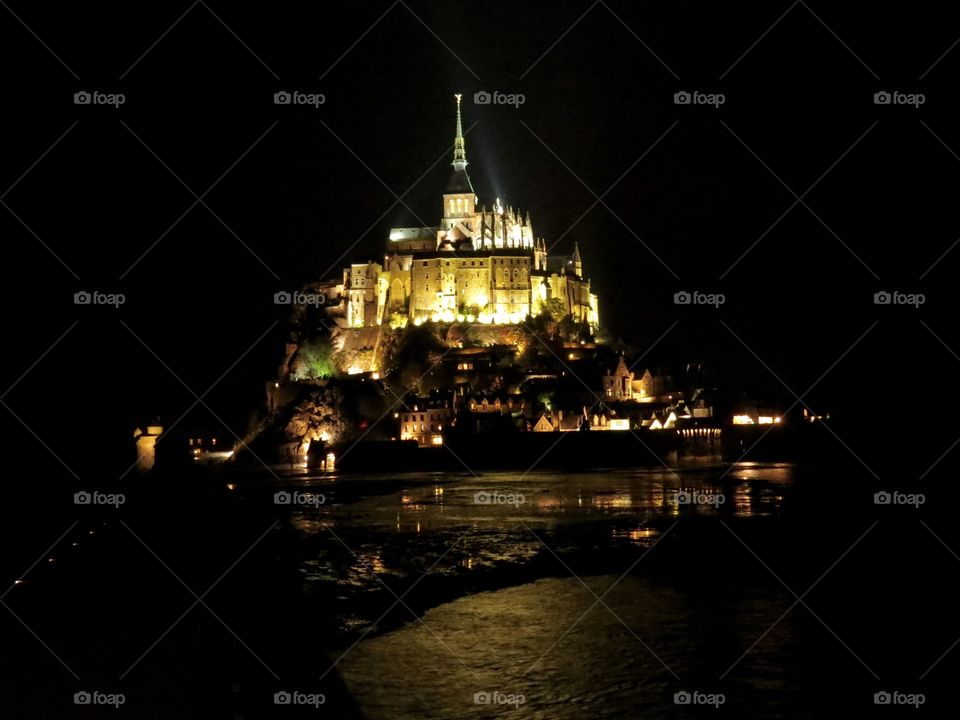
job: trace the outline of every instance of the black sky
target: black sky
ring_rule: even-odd
[[[701,358],[736,381],[793,399],[830,370],[808,399],[883,429],[924,407],[950,402],[958,364],[953,288],[960,251],[948,252],[960,233],[955,201],[960,170],[956,85],[960,49],[949,51],[960,31],[945,7],[823,3],[645,4],[612,1],[597,3],[436,2],[329,4],[160,3],[50,9],[21,1],[0,9],[4,76],[2,168],[0,222],[8,280],[3,287],[9,406],[31,430],[11,415],[5,418],[12,446],[45,456],[35,433],[70,465],[93,465],[90,441],[110,446],[144,416],[180,417],[215,382],[205,402],[238,433],[282,353],[283,313],[271,302],[274,291],[337,272],[346,261],[379,258],[389,226],[436,222],[450,159],[455,91],[463,93],[469,169],[482,202],[502,193],[506,202],[531,211],[536,231],[565,254],[577,239],[611,333],[642,352],[669,330],[650,356],[660,363]],[[73,306],[73,293],[83,289],[125,293],[128,302],[120,310]],[[872,293],[884,289],[926,293],[921,310],[876,307]],[[683,289],[725,293],[722,309],[675,307],[672,294]],[[123,92],[127,102],[119,109],[73,105],[74,92]],[[480,90],[525,94],[523,107],[475,106],[470,99]],[[324,93],[320,109],[274,105],[277,90]],[[677,90],[724,93],[720,109],[674,105]],[[924,93],[927,102],[919,108],[874,105],[880,90]],[[198,405],[196,422],[211,422],[210,412]],[[930,437],[931,453],[951,433]]]

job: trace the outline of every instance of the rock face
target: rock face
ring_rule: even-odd
[[[344,438],[348,430],[345,419],[343,394],[339,387],[329,383],[326,387],[319,386],[307,393],[293,408],[289,419],[285,427],[285,433],[288,439],[299,442],[302,446],[309,442],[322,440],[329,443],[336,443]]]

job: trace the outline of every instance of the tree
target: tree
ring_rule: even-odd
[[[305,341],[299,348],[293,363],[292,378],[299,381],[324,379],[334,377],[336,373],[336,367],[333,361],[333,348],[330,339],[325,337],[319,337]]]
[[[422,394],[429,389],[438,385],[440,373],[439,360],[447,348],[438,335],[434,324],[429,322],[418,326],[409,326],[401,332],[399,340],[388,361],[387,377],[389,381],[397,384],[403,389]]]
[[[555,322],[560,322],[568,314],[565,306],[562,300],[558,298],[548,298],[543,304],[543,308],[542,312],[547,314]]]

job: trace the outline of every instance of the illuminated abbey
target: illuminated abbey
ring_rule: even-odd
[[[438,227],[392,228],[388,239],[383,264],[373,262],[354,264],[344,270],[343,287],[338,289],[345,302],[345,325],[351,328],[372,327],[387,323],[395,327],[432,320],[437,322],[520,323],[525,317],[556,309],[596,329],[598,325],[598,301],[583,273],[580,251],[575,245],[572,256],[549,257],[545,240],[536,237],[529,215],[501,205],[499,198],[491,208],[480,206],[467,171],[467,163],[460,111],[460,95],[457,95],[456,131],[451,175],[443,195],[442,218]]]

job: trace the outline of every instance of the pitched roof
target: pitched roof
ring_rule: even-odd
[[[445,194],[462,193],[474,193],[474,189],[465,169],[454,169],[447,184]]]

